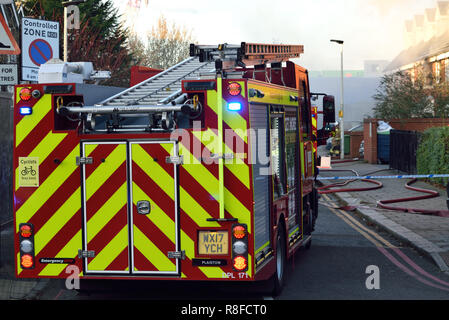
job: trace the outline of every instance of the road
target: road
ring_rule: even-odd
[[[241,290],[240,284],[231,285],[200,283],[195,282],[175,283],[160,282],[140,284],[133,282],[131,286],[127,283],[118,290],[105,286],[101,291],[86,293],[65,289],[64,280],[50,280],[40,298],[51,300],[125,300],[129,299],[136,300],[223,300],[272,300],[305,300],[312,299],[337,300],[341,299],[348,300],[428,300],[449,299],[449,276],[440,272],[432,262],[409,247],[403,245],[389,235],[370,226],[354,214],[329,208],[333,206],[336,200],[324,195],[320,201],[320,215],[318,219],[311,250],[301,250],[288,265],[288,281],[281,295],[275,298],[266,292],[260,292],[264,284],[257,285],[246,290]]]

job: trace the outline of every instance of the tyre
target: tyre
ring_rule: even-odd
[[[311,238],[307,244],[306,244],[304,248],[307,250],[309,250],[311,247],[312,243],[312,239]]]
[[[286,255],[285,234],[284,227],[281,225],[277,234],[276,243],[276,270],[273,276],[273,290],[272,292],[274,296],[278,296],[281,292],[283,288],[285,282],[286,270]]]

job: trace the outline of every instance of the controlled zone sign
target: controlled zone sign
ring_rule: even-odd
[[[22,21],[22,80],[29,81],[38,81],[39,66],[54,58],[59,58],[59,40],[60,36],[59,29],[59,23],[57,22],[34,19],[27,18],[23,18]]]

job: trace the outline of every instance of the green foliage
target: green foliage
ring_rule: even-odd
[[[449,88],[446,82],[438,81],[429,75],[425,76],[423,72],[417,72],[418,76],[413,81],[411,75],[405,72],[399,72],[392,74],[388,74],[383,76],[376,93],[373,97],[376,102],[375,111],[375,117],[388,120],[393,119],[424,118],[444,118],[449,116]]]
[[[120,23],[120,17],[117,10],[114,6],[113,0],[87,0],[86,2],[78,5],[80,10],[80,30],[71,32],[68,45],[68,61],[90,61],[94,63],[94,67],[98,70],[109,70],[112,74],[112,78],[104,84],[120,86],[129,86],[130,69],[133,58],[128,49],[128,30],[124,29]],[[63,14],[63,10],[62,1],[58,0],[23,0],[25,14],[26,16],[48,20],[57,21],[60,23],[61,44],[60,52],[62,57]]]
[[[379,87],[376,94],[373,97],[376,102],[375,110],[375,117],[388,120],[391,119],[399,119],[414,118],[431,117],[430,113],[426,112],[430,106],[430,101],[421,81],[414,83],[408,74],[402,72],[398,72],[393,74],[389,74],[382,77]]]
[[[427,130],[422,134],[417,153],[417,168],[418,174],[445,174],[449,173],[449,127],[439,127],[435,128],[431,128]],[[448,179],[446,178],[436,178],[431,180],[446,186]]]

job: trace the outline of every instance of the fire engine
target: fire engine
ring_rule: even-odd
[[[16,85],[14,100],[14,204],[16,275],[20,278],[66,278],[70,270],[78,269],[80,279],[113,279],[247,281],[270,280],[275,293],[279,293],[285,280],[285,264],[301,246],[310,247],[311,237],[318,211],[318,198],[314,183],[316,168],[312,134],[310,93],[307,70],[288,60],[303,54],[303,46],[242,43],[238,45],[223,44],[218,46],[191,45],[188,59],[126,90],[83,83],[93,73],[89,64],[67,63],[44,65],[39,74],[39,83]]]

